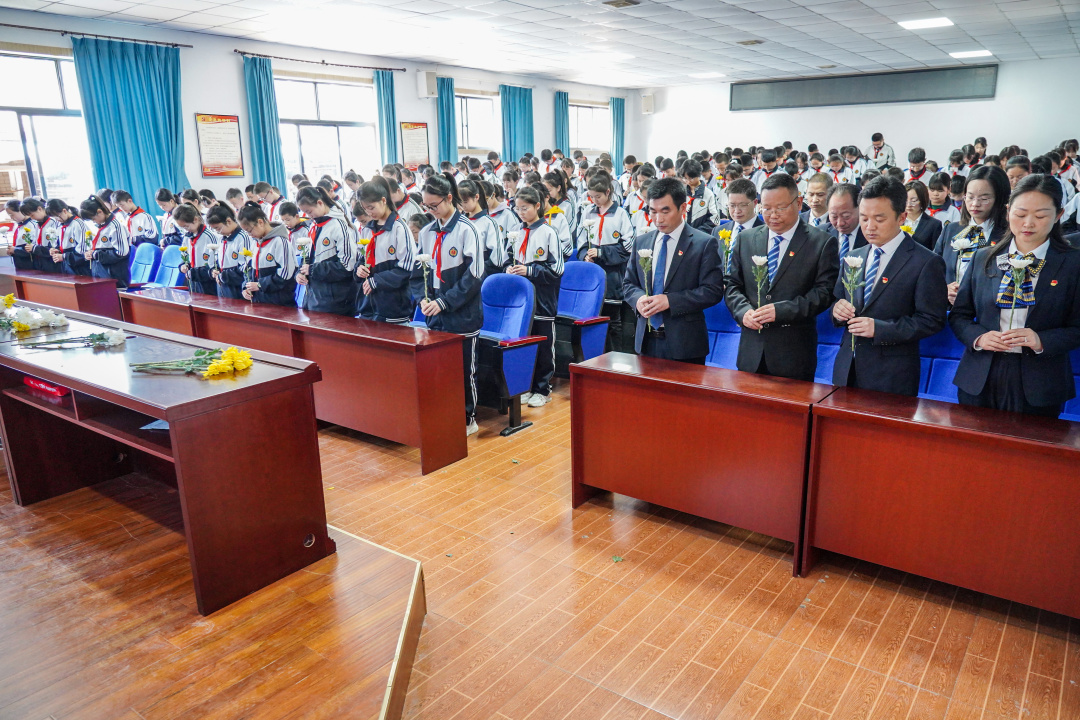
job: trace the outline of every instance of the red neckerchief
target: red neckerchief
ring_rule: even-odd
[[[100,227],[97,232],[92,243],[91,254],[92,254],[96,251],[96,247],[99,241],[101,234],[110,223],[111,221],[107,222]]]
[[[316,249],[316,245],[320,230],[333,218],[327,217],[327,219],[321,222],[313,221],[308,230],[308,235],[312,242],[311,255],[311,260],[314,260]]]
[[[365,263],[370,267],[374,267],[375,263],[375,253],[376,241],[378,237],[386,232],[385,228],[374,232],[367,246],[367,250],[365,259]]]
[[[881,148],[874,147],[874,159],[876,160],[878,157],[881,150]]]
[[[441,247],[444,239],[448,231],[438,230],[436,232],[436,240],[432,250],[436,261],[435,275],[441,281],[442,280],[441,273]]]
[[[643,209],[644,215],[646,219],[646,227],[650,227],[652,225],[653,221],[647,209]]]
[[[776,172],[779,167],[778,165],[771,170],[772,171],[767,170],[762,166],[761,170],[765,175],[766,178],[770,178],[772,174]]]
[[[137,207],[128,217],[127,222],[127,228],[130,234],[132,231],[132,219],[136,216],[144,212],[142,209]]]
[[[396,205],[396,209],[399,214],[403,207],[407,205],[409,201],[409,197],[405,197],[407,198],[404,198],[400,205]]]
[[[528,246],[529,237],[531,230],[530,226],[525,228],[523,243],[522,242],[518,250],[518,254],[522,257],[522,263],[525,263],[527,259],[526,251]]]
[[[259,264],[259,259],[262,249],[274,239],[271,237],[259,242],[255,256],[255,260],[254,264],[255,268],[255,278],[258,279],[260,271]]]
[[[49,223],[50,218],[46,217],[39,225],[39,230],[37,240],[37,245],[40,246],[43,244],[43,235],[46,228]]]
[[[282,197],[280,195],[279,198],[272,202],[270,205],[269,219],[273,219],[273,215],[277,207],[282,201]]]
[[[832,175],[835,183],[839,183],[840,182],[839,177],[839,173],[838,171],[834,171],[830,169],[829,171]]]
[[[909,169],[910,180],[913,181],[918,180],[926,173],[926,169],[924,165],[924,167],[917,175]]]
[[[415,183],[413,183],[406,186],[406,192],[409,193],[417,191],[417,187]]]
[[[979,163],[977,161],[970,164],[968,169],[971,170],[977,167]]]
[[[854,161],[846,161],[850,169],[854,170],[855,164],[858,160]]]
[[[503,166],[504,165],[501,161],[494,169],[493,167],[493,174],[497,177],[500,170]]]
[[[946,210],[951,206],[947,203],[940,208],[935,208],[931,205],[926,211],[932,218],[939,212]]]
[[[638,197],[639,202],[639,206],[637,210],[637,211],[634,212],[640,211],[644,208],[645,204],[644,198],[639,194]]]

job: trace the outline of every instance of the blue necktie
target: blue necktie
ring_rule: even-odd
[[[768,276],[770,287],[771,288],[777,272],[780,261],[780,244],[784,236],[778,235],[773,238],[771,246],[768,253]]]
[[[666,263],[666,247],[670,236],[665,234],[661,236],[661,240],[658,253],[653,264],[653,270],[652,295],[658,295],[663,294],[664,290],[664,282]],[[664,313],[659,313],[649,318],[650,325],[657,330],[663,323],[663,317]]]
[[[864,307],[869,301],[873,291],[878,271],[879,260],[883,252],[881,248],[875,248],[864,277],[863,303]]]
[[[841,234],[840,239],[840,248],[839,253],[840,259],[842,262],[844,258],[850,251],[849,234]]]

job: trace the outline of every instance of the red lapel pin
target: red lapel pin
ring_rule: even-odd
[[[888,282],[888,278],[883,276],[882,281],[883,284]]]
[[[794,257],[795,254],[794,251],[790,251],[789,253],[789,257]]]
[[[1057,285],[1058,284],[1058,280],[1054,279],[1052,280],[1051,280],[1050,284],[1052,287]]]
[[[679,251],[678,254],[680,256],[684,255],[683,254],[683,251]]]

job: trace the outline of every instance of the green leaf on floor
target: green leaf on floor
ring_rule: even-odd
[[[616,555],[612,557],[613,562],[617,563],[623,561],[623,557]]]
[[[514,464],[519,464],[520,461],[517,459],[513,459],[510,461]]]

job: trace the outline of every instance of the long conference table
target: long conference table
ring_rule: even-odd
[[[244,372],[208,380],[192,376],[133,373],[128,363],[185,359],[198,349],[218,348],[220,344],[68,311],[69,326],[15,334],[0,330],[0,421],[7,472],[15,503],[26,506],[133,472],[148,474],[177,487],[199,613],[208,615],[334,552],[336,544],[328,537],[312,388],[319,379],[319,368],[307,361],[252,350],[254,365]],[[123,330],[127,335],[124,345],[107,348],[34,349],[21,346],[25,341],[82,337],[109,329]]]
[[[426,475],[468,456],[464,420],[464,392],[461,339],[458,335],[322,313],[308,313],[301,309],[191,293],[184,289],[146,288],[119,292],[123,316],[127,322],[214,341],[232,343],[318,363],[323,379],[314,386],[316,418],[389,441],[420,448],[422,473]]]
[[[606,490],[793,542],[793,574],[809,573],[818,550],[832,551],[1080,619],[1080,424],[894,395],[794,381],[616,353],[571,366],[572,500],[574,508]]]
[[[109,279],[27,270],[17,270],[8,265],[0,265],[0,294],[14,293],[17,298],[32,303],[50,306],[97,315],[116,320],[122,319],[115,278]]]

